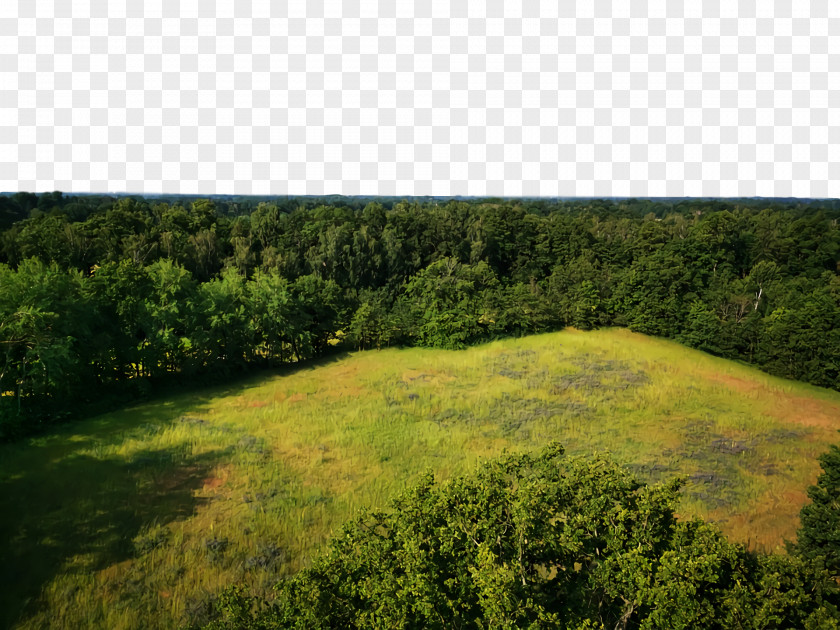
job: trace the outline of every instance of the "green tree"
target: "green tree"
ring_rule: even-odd
[[[380,293],[365,290],[360,296],[359,303],[348,325],[348,341],[361,350],[373,347],[380,348],[390,342],[393,335],[392,331],[393,323],[385,303],[385,297]]]
[[[85,284],[90,301],[97,304],[102,315],[100,332],[107,336],[105,356],[101,362],[100,372],[105,380],[133,379],[132,384],[147,374],[148,366],[144,366],[144,359],[146,355],[148,324],[146,305],[152,294],[152,283],[147,269],[126,260],[118,262],[109,262],[95,268],[91,276]]]
[[[302,324],[295,318],[296,306],[288,281],[275,272],[264,272],[258,270],[251,281],[246,284],[247,305],[251,318],[252,334],[254,335],[255,353],[259,359],[272,363],[286,360],[289,356],[285,350],[294,346],[299,335],[299,329]]]
[[[148,271],[152,289],[150,294],[144,303],[145,340],[142,348],[143,363],[150,375],[155,376],[189,367],[188,361],[193,356],[193,343],[190,336],[194,329],[195,316],[194,311],[196,286],[189,271],[171,261],[164,259],[149,266]]]
[[[572,312],[571,323],[575,326],[584,330],[592,329],[598,325],[599,321],[599,316],[602,311],[602,302],[597,288],[594,283],[588,280],[583,280],[575,289],[573,295],[574,306]]]
[[[489,265],[482,261],[475,265],[465,265],[452,258],[444,258],[430,265],[406,283],[405,296],[418,324],[413,333],[418,342],[423,345],[454,349],[461,348],[486,336],[495,329],[496,311],[498,307],[498,281]]]
[[[251,234],[250,223],[250,217],[245,216],[243,217],[238,217],[231,223],[230,230],[230,244],[232,252],[228,264],[236,267],[243,276],[249,276],[256,263],[256,256],[254,250],[254,240]]]
[[[681,343],[714,354],[722,354],[721,341],[723,325],[714,312],[700,300],[695,300],[691,305],[687,316],[684,329],[678,338]]]
[[[348,317],[348,305],[344,295],[338,284],[331,280],[325,280],[315,275],[306,275],[298,278],[289,286],[294,299],[294,316],[295,324],[292,345],[298,359],[309,358],[323,354],[333,341],[337,341],[337,334],[346,324]]]
[[[27,259],[15,270],[0,264],[0,371],[0,391],[6,404],[1,411],[4,421],[58,411],[63,401],[79,394],[79,385],[90,373],[87,343],[96,313],[85,306],[80,292],[81,278],[79,274],[62,270],[54,263],[48,266],[36,259]]]
[[[552,444],[537,455],[512,455],[483,464],[475,473],[440,483],[427,473],[414,487],[394,500],[389,510],[365,513],[346,525],[312,566],[278,585],[277,599],[270,603],[249,597],[242,589],[232,588],[218,603],[219,618],[207,626],[216,630],[287,628],[683,628],[838,628],[838,586],[827,575],[794,558],[758,555],[729,542],[715,529],[699,521],[678,521],[673,513],[679,497],[677,482],[644,487],[607,458],[565,458],[561,447]]]
[[[700,286],[693,267],[677,252],[663,247],[651,254],[638,259],[627,269],[622,271],[613,296],[613,308],[620,312],[632,330],[648,334],[671,337],[678,333],[684,311],[684,303],[693,301]]]
[[[528,284],[518,283],[501,290],[500,301],[495,326],[500,331],[518,336],[538,333],[549,329],[553,321],[553,317],[545,295],[539,285],[535,281]]]
[[[234,269],[226,269],[220,277],[198,285],[196,299],[195,314],[198,324],[193,327],[194,331],[191,340],[198,365],[202,369],[206,370],[211,368],[227,372],[243,367],[253,348],[252,329],[250,325],[244,278]]]
[[[828,451],[820,456],[820,463],[823,471],[818,477],[816,483],[808,489],[808,496],[811,502],[803,507],[800,513],[801,526],[797,533],[797,542],[794,548],[797,553],[804,558],[817,561],[836,577],[840,577],[840,448],[832,444]]]

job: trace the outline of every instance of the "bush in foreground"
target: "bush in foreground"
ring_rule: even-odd
[[[803,507],[800,513],[801,526],[797,538],[797,544],[791,549],[797,554],[815,562],[824,567],[836,578],[840,577],[840,448],[832,444],[828,451],[820,456],[820,461],[823,471],[818,478],[816,484],[809,488],[808,493],[811,502]]]
[[[726,541],[718,531],[701,521],[676,521],[674,511],[679,495],[679,482],[643,486],[606,457],[569,458],[554,444],[536,456],[514,455],[484,464],[475,473],[438,484],[430,474],[393,502],[390,511],[367,513],[348,523],[313,566],[278,586],[277,598],[272,603],[251,598],[240,588],[229,589],[217,604],[218,618],[207,627],[215,629],[332,628],[838,628],[838,585],[813,564],[793,556],[758,554]]]

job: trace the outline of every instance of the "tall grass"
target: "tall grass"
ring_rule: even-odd
[[[3,558],[0,626],[40,627],[167,628],[206,618],[211,600],[225,584],[239,580],[266,594],[277,580],[306,566],[317,549],[342,522],[363,508],[385,507],[390,498],[428,468],[445,477],[473,468],[477,461],[508,451],[537,449],[549,440],[561,440],[573,454],[607,450],[647,482],[682,474],[687,479],[681,515],[714,519],[729,536],[768,551],[794,535],[805,489],[818,473],[817,457],[840,429],[840,394],[774,378],[744,366],[620,329],[585,333],[570,331],[492,343],[460,352],[420,349],[361,352],[292,373],[257,376],[230,386],[167,399],[102,416],[0,450],[0,554]]]

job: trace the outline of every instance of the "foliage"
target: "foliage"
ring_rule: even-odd
[[[80,278],[77,273],[61,271],[56,264],[48,265],[33,259],[25,262],[15,272],[0,264],[0,354],[0,394],[4,394],[0,410],[7,418],[22,417],[42,418],[44,414],[56,410],[56,402],[83,383],[92,358],[88,352],[93,348],[80,345],[79,341],[93,332],[96,312],[85,308],[85,300],[80,291]],[[83,358],[82,364],[78,365],[77,358]]]
[[[804,558],[816,561],[830,571],[835,577],[840,576],[840,448],[832,444],[829,451],[820,456],[820,461],[823,471],[818,478],[816,484],[808,488],[808,496],[811,502],[803,507],[800,515],[801,525],[794,548],[795,552]]]
[[[348,325],[348,341],[361,350],[374,347],[379,349],[390,344],[394,336],[394,319],[386,305],[386,298],[381,292],[365,291],[359,296],[359,305],[355,311]]]
[[[270,603],[249,597],[241,588],[232,588],[216,605],[221,618],[205,627],[220,630],[232,628],[372,628],[376,627],[471,628],[788,628],[837,628],[840,590],[827,575],[796,559],[755,554],[725,540],[715,529],[698,520],[677,521],[674,515],[679,482],[643,487],[608,458],[564,458],[562,448],[553,444],[537,455],[509,456],[486,463],[473,474],[439,483],[428,473],[413,488],[395,499],[388,511],[364,513],[346,525],[312,566],[279,585],[276,599]]]
[[[486,337],[489,331],[493,330],[496,293],[498,289],[498,282],[491,268],[483,261],[474,266],[460,263],[455,258],[444,258],[431,265],[409,280],[405,289],[405,298],[413,311],[416,326],[414,333],[419,345],[457,349]]]
[[[0,288],[8,295],[0,317],[0,433],[19,432],[82,408],[94,390],[133,395],[174,376],[203,378],[261,365],[276,365],[320,356],[342,342],[357,348],[414,345],[454,349],[498,337],[574,327],[626,326],[635,331],[672,338],[720,356],[748,361],[771,373],[840,390],[840,203],[831,200],[783,203],[765,200],[712,201],[590,200],[569,201],[477,199],[461,200],[373,198],[115,197],[20,193],[0,198]],[[58,294],[37,296],[20,287],[40,287],[48,275]]]

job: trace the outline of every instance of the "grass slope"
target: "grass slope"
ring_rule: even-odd
[[[166,628],[205,618],[212,595],[229,582],[244,580],[260,591],[303,566],[336,526],[364,506],[384,506],[390,497],[428,467],[443,477],[472,468],[477,461],[510,450],[530,450],[557,439],[575,454],[607,449],[646,481],[684,474],[688,479],[682,513],[716,521],[727,535],[757,548],[772,549],[795,534],[798,512],[819,470],[817,458],[840,430],[840,394],[784,380],[668,342],[615,329],[584,333],[573,330],[488,344],[460,352],[418,349],[359,352],[283,374],[259,376],[230,386],[166,399],[84,421],[26,442],[0,447],[0,625],[25,627]]]

